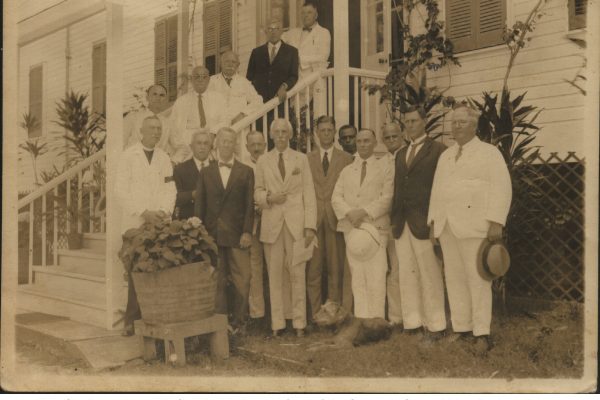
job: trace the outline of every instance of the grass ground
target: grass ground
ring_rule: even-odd
[[[229,360],[218,362],[211,361],[206,352],[188,354],[188,366],[177,368],[159,361],[145,362],[140,359],[134,360],[120,367],[99,372],[90,370],[76,360],[70,360],[35,346],[22,345],[18,348],[19,362],[49,372],[72,374],[117,375],[238,376],[381,377],[469,377],[510,379],[519,378],[579,378],[583,371],[583,329],[581,305],[566,303],[556,303],[551,309],[537,309],[516,305],[510,306],[511,312],[494,316],[492,330],[495,346],[488,354],[482,357],[474,354],[471,344],[466,341],[447,342],[443,340],[427,346],[418,338],[395,331],[389,340],[354,348],[309,350],[317,342],[324,342],[332,337],[332,332],[319,331],[300,339],[292,335],[273,340],[265,340],[264,335],[252,335],[238,340]]]

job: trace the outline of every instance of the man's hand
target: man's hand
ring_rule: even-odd
[[[315,235],[315,231],[314,230],[309,228],[305,228],[304,231],[305,243],[305,247],[307,247],[311,244],[314,239]]]
[[[363,209],[353,209],[346,214],[346,216],[354,227],[358,228],[362,222],[364,218],[368,216],[367,212]]]
[[[490,227],[489,227],[487,236],[488,240],[493,241],[502,239],[503,227],[502,225],[496,222],[490,222]]]
[[[279,99],[280,103],[284,102],[286,100],[287,94],[287,90],[286,86],[282,85],[278,90],[277,92],[277,96]]]
[[[239,114],[234,117],[231,121],[231,125],[232,125],[243,119],[247,115],[242,112],[239,113]]]
[[[283,204],[287,199],[287,194],[284,192],[280,192],[278,193],[270,193],[268,196],[268,202],[271,204]]]
[[[251,234],[246,232],[241,235],[240,242],[240,247],[243,249],[245,249],[250,247],[252,242],[252,238]]]
[[[430,226],[429,229],[429,238],[433,246],[439,245],[438,244],[438,240],[435,236],[434,229],[434,222],[432,221]]]

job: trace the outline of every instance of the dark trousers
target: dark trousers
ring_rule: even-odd
[[[250,254],[249,249],[245,249],[219,246],[218,250],[217,275],[217,290],[215,304],[215,313],[228,315],[230,310],[233,315],[232,326],[236,327],[244,324],[248,317],[248,300],[250,288]],[[233,304],[228,304],[228,286],[230,286]]]
[[[133,280],[130,272],[128,275],[128,297],[127,304],[124,317],[124,325],[127,330],[129,327],[133,327],[133,322],[136,320],[141,319],[141,311],[138,302]]]

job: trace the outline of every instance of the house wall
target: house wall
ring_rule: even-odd
[[[567,0],[549,0],[544,10],[544,15],[538,23],[533,33],[528,34],[531,39],[517,56],[508,84],[513,96],[527,92],[523,104],[536,106],[543,109],[536,122],[542,129],[538,134],[535,143],[542,146],[541,153],[557,152],[561,155],[566,155],[569,150],[583,155],[584,115],[583,111],[584,97],[573,87],[566,82],[575,76],[583,64],[584,51],[568,39],[568,17]],[[509,57],[509,50],[503,45],[472,51],[458,54],[462,67],[453,66],[434,73],[428,73],[428,84],[442,89],[449,88],[445,94],[461,99],[468,97],[478,99],[484,91],[498,93],[501,89]],[[517,20],[524,21],[538,0],[514,0],[508,5],[509,27]],[[448,133],[450,129],[448,118],[444,128]]]
[[[234,43],[240,59],[239,73],[245,76],[250,55],[252,51],[257,45],[257,13],[256,8],[257,4],[257,0],[250,0],[242,1],[236,0],[236,5],[234,11],[237,22],[234,26],[234,35],[235,39]]]

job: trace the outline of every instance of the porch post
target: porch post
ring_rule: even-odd
[[[333,11],[333,28],[334,56],[334,113],[337,125],[340,126],[349,123],[349,27],[349,7],[348,0],[344,1],[336,1]]]
[[[187,75],[189,72],[189,61],[188,57],[189,51],[189,23],[190,19],[189,0],[178,0],[178,6],[179,10],[178,17],[178,38],[177,61],[178,69],[180,71],[178,78],[178,88],[182,89],[179,95],[187,93],[187,85],[182,84],[188,82]],[[182,77],[185,73],[186,78]]]
[[[114,186],[119,158],[123,148],[123,95],[122,91],[123,83],[123,5],[114,2],[106,1],[107,54],[106,63],[107,70],[106,79],[106,132],[106,217],[106,264],[105,268],[106,286],[106,329],[113,329],[115,311],[122,306],[123,277],[123,267],[118,257],[118,253],[121,243],[120,208],[116,199],[116,195]]]

